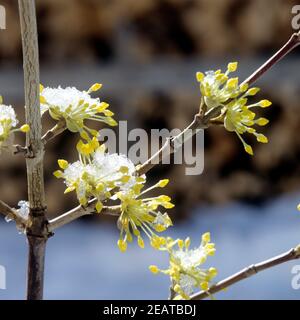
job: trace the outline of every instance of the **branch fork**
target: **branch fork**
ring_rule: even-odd
[[[88,206],[84,208],[79,206],[49,221],[46,216],[46,205],[44,188],[43,167],[44,148],[47,143],[66,129],[65,123],[61,121],[57,123],[55,127],[49,130],[42,136],[41,114],[40,110],[38,42],[35,6],[35,0],[18,0],[19,6],[23,53],[24,67],[25,101],[26,109],[26,123],[30,125],[30,130],[26,135],[26,146],[15,145],[16,153],[22,153],[26,159],[28,183],[28,197],[30,205],[30,211],[28,221],[20,216],[17,211],[0,200],[0,212],[14,219],[18,225],[22,226],[26,231],[29,247],[27,295],[27,299],[38,300],[43,298],[43,286],[45,253],[47,240],[54,230],[84,215],[95,213],[95,199],[90,200]],[[182,132],[177,136],[170,137],[159,151],[137,169],[137,174],[141,175],[146,173],[156,165],[160,163],[166,150],[171,154],[201,129],[207,129],[221,113],[221,107],[214,108],[207,111],[202,101],[199,109],[199,113],[195,115],[193,122]],[[207,291],[195,294],[191,299],[196,300],[202,299],[256,273],[284,262],[300,258],[300,245],[284,254],[258,264],[252,265],[232,276],[216,284]],[[274,65],[300,44],[300,31],[291,36],[287,43],[263,65],[247,78],[243,83],[252,84]],[[120,206],[104,207],[108,214],[118,216],[120,211]],[[192,133],[187,138],[183,136],[189,129]]]

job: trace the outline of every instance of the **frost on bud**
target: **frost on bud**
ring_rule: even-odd
[[[86,126],[85,120],[92,120],[108,124],[112,126],[118,125],[112,117],[114,113],[106,108],[108,108],[108,104],[101,102],[99,98],[95,98],[91,97],[90,93],[99,90],[102,84],[96,83],[87,91],[81,91],[73,87],[63,88],[59,86],[59,88],[41,87],[40,98],[42,114],[48,111],[52,118],[57,121],[64,120],[66,124],[67,129],[72,132],[76,132],[80,133],[81,137],[86,140],[89,141],[93,136],[98,134],[98,132]]]
[[[209,232],[203,234],[201,243],[198,248],[189,249],[190,244],[190,240],[188,237],[184,242],[180,239],[174,240],[171,238],[167,238],[165,249],[169,255],[169,267],[163,271],[156,266],[150,266],[149,269],[154,273],[160,272],[169,276],[171,280],[173,291],[177,293],[181,299],[189,300],[194,291],[199,291],[199,289],[207,291],[212,280],[217,274],[216,268],[212,267],[208,269],[203,268],[202,264],[205,262],[208,256],[212,255],[212,251],[215,251],[214,244],[210,242],[210,235]]]
[[[230,132],[235,132],[243,144],[245,150],[248,154],[253,155],[252,147],[245,142],[242,136],[245,133],[254,134],[259,142],[266,143],[268,138],[256,135],[256,130],[251,127],[255,125],[263,126],[267,124],[268,120],[264,118],[255,119],[256,115],[252,108],[256,107],[260,107],[264,108],[270,106],[271,102],[268,100],[264,100],[248,105],[248,98],[257,94],[260,89],[256,87],[250,88],[248,83],[243,83],[239,85],[237,76],[234,78],[230,77],[230,73],[236,71],[238,65],[237,62],[230,62],[227,67],[227,71],[223,74],[221,70],[213,71],[208,71],[204,74],[199,72],[197,75],[197,79],[200,83],[200,89],[202,96],[202,98],[208,109],[218,108],[222,107],[221,115],[216,117],[217,121],[223,123],[226,130]]]

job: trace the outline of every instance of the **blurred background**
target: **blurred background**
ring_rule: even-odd
[[[37,0],[37,9],[42,83],[47,86],[75,86],[80,89],[86,89],[96,81],[104,84],[99,94],[102,100],[109,102],[118,120],[127,120],[129,128],[160,129],[184,128],[192,119],[199,105],[200,93],[195,78],[196,71],[225,68],[229,61],[239,61],[238,77],[243,80],[285,43],[292,33],[292,8],[298,2],[289,0],[84,0]],[[209,230],[217,247],[217,255],[208,262],[219,269],[218,280],[248,265],[281,253],[300,242],[300,217],[296,207],[300,199],[300,137],[299,133],[300,119],[300,47],[256,83],[262,90],[256,99],[265,98],[273,101],[273,106],[262,112],[271,122],[263,131],[270,139],[266,146],[252,141],[255,157],[247,155],[237,137],[220,127],[213,127],[205,132],[205,170],[200,176],[187,176],[183,165],[160,165],[150,172],[149,182],[168,177],[171,182],[165,192],[172,196],[176,206],[171,213],[176,226],[169,233],[175,237],[191,236],[196,247],[202,233]],[[166,257],[149,249],[142,250],[133,245],[126,254],[119,253],[116,244],[118,237],[115,219],[103,217],[87,217],[57,231],[55,236],[49,240],[46,265],[45,299],[165,299],[168,294],[168,279],[150,274],[147,268],[149,264],[167,265]],[[6,9],[7,29],[0,31],[0,92],[5,102],[16,107],[20,121],[24,120],[22,58],[17,1],[1,0]],[[221,299],[299,299],[300,292],[291,288],[291,269],[298,262],[291,262],[273,270],[264,272],[216,296]],[[25,290],[26,258],[26,246],[23,235],[16,235],[13,225],[0,221],[0,263],[7,268],[7,290],[0,290],[0,299],[23,299]],[[53,217],[77,205],[74,195],[63,195],[64,185],[51,174],[57,167],[57,157],[76,161],[75,144],[79,137],[66,133],[49,143],[45,163],[45,176],[49,218]],[[26,173],[23,159],[2,154],[0,163],[1,199],[15,207],[20,199],[26,199]],[[45,131],[55,123],[46,116],[43,120]]]

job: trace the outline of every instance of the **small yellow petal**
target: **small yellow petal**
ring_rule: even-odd
[[[97,83],[96,83],[90,87],[88,91],[89,92],[95,92],[101,89],[102,85],[103,84]]]
[[[233,72],[235,72],[237,70],[238,64],[237,62],[232,62],[230,63],[229,63],[227,67],[228,71]]]
[[[185,247],[188,249],[191,243],[191,241],[189,237],[187,239],[186,237],[185,243]]]
[[[103,205],[99,200],[96,204],[95,208],[96,208],[97,213],[100,213],[102,211]]]
[[[107,123],[111,126],[117,126],[118,124],[117,123],[113,118],[109,117],[107,119]]]
[[[199,82],[203,81],[204,77],[205,77],[203,73],[201,72],[197,72],[196,74],[196,78],[198,82]]]
[[[164,180],[160,180],[157,185],[162,188],[164,187],[169,183],[169,179],[162,179]]]
[[[253,96],[257,94],[260,90],[259,88],[255,87],[254,88],[250,88],[247,92],[246,94],[250,96]]]
[[[138,236],[138,243],[139,247],[143,249],[144,247],[144,242],[141,236]]]
[[[240,91],[243,92],[247,91],[247,90],[249,86],[247,83],[244,83],[240,85]]]
[[[268,139],[265,135],[261,134],[257,134],[256,138],[257,136],[257,141],[263,143],[268,143]]]
[[[20,130],[25,133],[29,132],[30,130],[30,126],[27,124],[23,124],[25,125],[21,126]]]
[[[89,136],[87,132],[83,130],[81,132],[80,130],[80,135],[83,139],[88,140],[89,140]]]
[[[265,118],[258,118],[260,119],[256,120],[256,123],[260,126],[264,126],[269,123],[269,120]]]
[[[97,112],[99,112],[99,113],[104,111],[105,110],[109,107],[109,104],[105,102],[101,102],[99,106],[97,108]]]
[[[118,243],[118,246],[121,252],[125,252],[127,249],[127,243],[123,240],[119,239],[117,245]]]
[[[206,282],[202,282],[200,285],[202,290],[207,291],[209,289],[209,285],[208,282],[204,281]]]
[[[59,159],[58,162],[59,167],[62,169],[66,169],[68,166],[68,162],[67,161],[63,159]]]
[[[247,144],[245,144],[244,147],[245,151],[249,154],[253,156],[254,152],[253,154],[253,150],[251,146]]]
[[[159,271],[158,267],[154,265],[150,265],[149,268],[149,269],[153,274],[157,274]]]
[[[46,97],[40,96],[40,103],[42,104],[46,104],[47,102],[45,98]]]
[[[124,175],[121,179],[122,184],[123,183],[127,183],[130,179],[132,177],[128,175]]]
[[[208,269],[210,275],[212,278],[216,276],[217,274],[218,273],[216,268],[212,267],[210,269],[209,267],[209,271]]]
[[[207,232],[203,234],[202,237],[202,241],[206,243],[210,242],[211,237],[210,236],[210,232]]]
[[[75,190],[75,187],[71,186],[71,187],[66,188],[64,192],[64,194],[70,193],[71,192]]]
[[[238,78],[232,78],[227,81],[227,86],[228,88],[233,89],[237,87],[238,83]]]
[[[99,183],[98,185],[97,183],[96,190],[98,192],[102,192],[104,190],[104,186],[103,183]]]
[[[127,174],[129,169],[127,168],[129,167],[123,166],[121,167],[120,167],[119,171],[124,174]]]
[[[63,176],[63,172],[61,170],[57,170],[52,174],[57,178],[62,178]]]
[[[105,116],[110,117],[111,117],[115,114],[110,110],[104,110],[103,112]]]
[[[181,239],[179,239],[178,242],[178,246],[181,250],[184,246],[184,241]]]
[[[272,103],[272,102],[266,99],[265,100],[261,100],[259,103],[259,104],[262,108],[269,107]]]

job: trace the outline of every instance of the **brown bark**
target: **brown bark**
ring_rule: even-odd
[[[28,197],[30,208],[29,218],[31,221],[31,226],[26,230],[29,248],[28,269],[27,298],[37,300],[43,298],[44,263],[46,242],[48,237],[47,228],[45,195],[44,188],[43,166],[44,148],[41,137],[42,128],[39,95],[39,69],[38,42],[36,18],[35,4],[35,0],[18,0],[19,8],[23,54],[24,83],[26,114],[26,122],[30,125],[30,130],[26,137],[26,142],[29,151],[26,158],[28,193]]]

